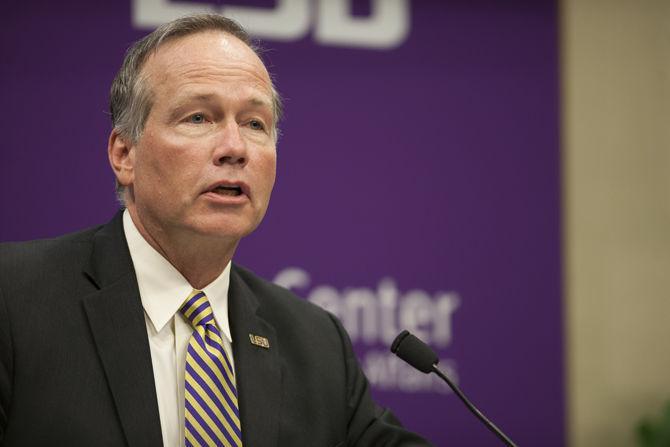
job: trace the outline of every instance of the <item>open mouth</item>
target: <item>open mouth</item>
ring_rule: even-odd
[[[241,188],[238,186],[227,186],[219,185],[210,191],[220,195],[229,196],[239,196],[243,193],[242,192]]]

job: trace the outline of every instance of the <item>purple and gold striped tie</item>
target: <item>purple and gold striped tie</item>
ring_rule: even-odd
[[[194,328],[187,350],[185,370],[185,446],[242,446],[237,394],[233,369],[223,347],[223,343],[220,332],[216,325],[210,304],[204,292],[195,289],[187,299],[180,310]]]

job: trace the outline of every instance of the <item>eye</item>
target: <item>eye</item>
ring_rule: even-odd
[[[257,120],[251,120],[249,123],[250,128],[253,130],[258,130],[262,131],[265,130],[265,126],[264,125],[261,121]]]
[[[188,119],[190,123],[197,124],[201,124],[205,123],[205,118],[204,114],[200,113],[196,113],[196,114],[191,115]]]

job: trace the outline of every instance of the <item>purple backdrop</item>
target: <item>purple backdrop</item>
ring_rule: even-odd
[[[562,348],[557,23],[557,8],[553,1],[518,2],[412,0],[407,35],[397,47],[384,49],[318,43],[311,24],[310,31],[284,41],[265,39],[267,61],[286,100],[286,116],[278,149],[278,178],[270,209],[261,228],[241,244],[236,260],[264,276],[292,286],[295,292],[336,312],[346,323],[379,402],[391,407],[408,427],[425,435],[437,445],[486,446],[499,444],[450,393],[419,373],[410,372],[387,353],[387,342],[397,329],[408,326],[432,342],[444,364],[478,406],[520,445],[563,446],[564,396]],[[147,32],[131,25],[131,2],[27,2],[6,6],[0,33],[2,122],[0,241],[49,237],[107,221],[116,210],[112,176],[106,157],[108,87],[129,43]],[[372,12],[368,1],[354,1],[353,14],[362,19]],[[272,8],[277,2],[256,0],[254,5]]]

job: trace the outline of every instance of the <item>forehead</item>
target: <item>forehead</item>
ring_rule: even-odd
[[[217,82],[243,82],[271,93],[271,83],[269,75],[263,63],[253,50],[238,38],[222,31],[205,31],[168,41],[160,46],[147,60],[142,71],[145,76],[150,79],[154,87],[172,83],[189,83],[193,81],[203,80]]]

